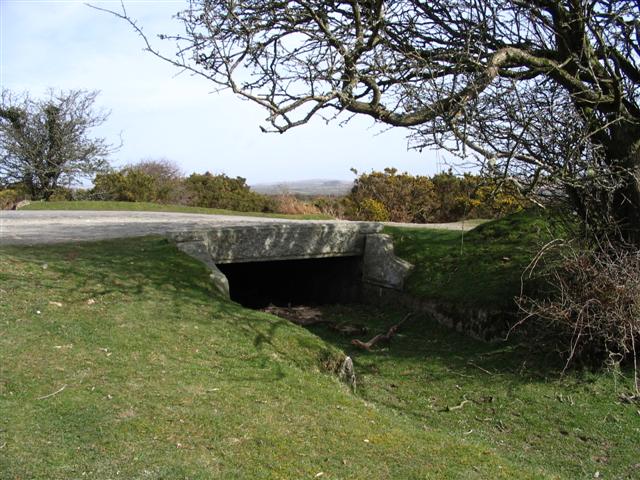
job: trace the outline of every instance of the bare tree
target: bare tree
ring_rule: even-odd
[[[27,94],[16,96],[3,89],[0,107],[0,185],[22,184],[33,199],[48,199],[58,187],[92,175],[108,167],[107,157],[113,148],[102,138],[89,138],[89,131],[105,122],[109,114],[93,111],[93,105],[98,93],[79,90],[55,93],[51,91],[45,100],[34,100]]]
[[[597,237],[621,231],[625,240],[640,244],[640,3],[636,0],[269,0],[191,0],[187,9],[177,15],[184,25],[184,34],[159,36],[177,43],[177,56],[163,54],[143,36],[150,51],[175,65],[198,74],[267,109],[269,129],[281,133],[308,122],[314,115],[331,119],[343,113],[365,115],[390,126],[410,128],[412,147],[442,147],[464,158],[474,157],[492,174],[525,190],[562,191],[586,227],[585,233]],[[116,14],[130,22],[142,35],[142,31],[124,10]]]

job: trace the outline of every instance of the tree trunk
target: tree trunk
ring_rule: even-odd
[[[608,156],[613,159],[612,164],[618,166],[621,170],[620,175],[621,185],[615,191],[612,197],[612,216],[616,223],[623,241],[628,242],[640,248],[640,129],[635,125],[631,126],[627,124],[617,128],[613,135],[611,144],[607,151]]]
[[[592,177],[587,173],[583,183],[578,186],[574,184],[567,186],[567,192],[571,203],[581,220],[582,234],[585,239],[593,240],[602,247],[610,242],[630,244],[640,249],[640,128],[628,123],[619,125],[604,142],[599,143],[604,157],[602,167],[595,167]]]

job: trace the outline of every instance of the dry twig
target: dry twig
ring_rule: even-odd
[[[489,375],[493,375],[493,372],[490,371],[470,361],[466,363],[467,364],[476,368],[477,368],[485,373]]]
[[[377,334],[367,342],[362,342],[361,340],[355,339],[351,341],[351,344],[361,349],[369,351],[377,344],[381,342],[390,343],[391,339],[396,335],[401,327],[413,314],[409,313],[398,323],[393,325],[389,328],[385,334]]]
[[[471,402],[471,401],[463,397],[464,399],[462,402],[457,405],[453,406],[447,406],[444,411],[450,412],[453,411],[462,409],[466,404]]]
[[[37,400],[42,400],[56,395],[63,391],[67,386],[65,383],[61,388],[52,393],[42,396],[37,398]]]

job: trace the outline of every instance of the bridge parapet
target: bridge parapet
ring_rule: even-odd
[[[381,232],[382,224],[363,222],[292,222],[290,223],[222,226],[201,230],[172,233],[171,236],[181,249],[188,246],[186,244],[196,242],[206,249],[214,263],[239,263],[246,262],[351,256],[361,256],[364,252],[366,235]]]

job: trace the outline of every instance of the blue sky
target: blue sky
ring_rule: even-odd
[[[345,126],[317,121],[281,135],[262,133],[259,128],[267,114],[257,106],[239,99],[227,92],[212,93],[213,87],[206,80],[183,73],[144,52],[141,39],[122,20],[87,7],[83,1],[27,0],[0,0],[0,86],[15,92],[27,91],[34,96],[42,96],[48,88],[101,90],[97,105],[111,111],[110,119],[94,133],[116,143],[122,135],[123,147],[111,158],[116,166],[146,158],[167,158],[179,164],[186,173],[209,171],[244,177],[251,183],[315,179],[352,180],[351,166],[363,172],[390,166],[416,174],[431,174],[442,168],[444,155],[433,151],[407,151],[406,132],[398,129],[386,131],[366,118],[356,118]],[[128,13],[139,21],[147,35],[177,32],[181,27],[171,16],[185,7],[184,1],[125,1]],[[119,9],[119,2],[95,1],[96,6]]]

